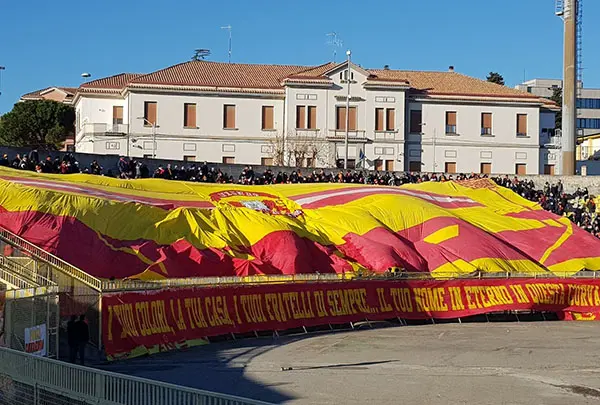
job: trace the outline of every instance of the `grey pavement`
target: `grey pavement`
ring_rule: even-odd
[[[170,353],[108,365],[105,369],[194,387],[228,393],[275,403],[295,404],[476,404],[571,405],[600,403],[600,322],[527,322],[523,323],[491,323],[445,324],[368,329],[346,332],[305,335],[292,337],[248,339],[211,344],[182,352]]]

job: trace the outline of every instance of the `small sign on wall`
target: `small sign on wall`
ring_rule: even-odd
[[[46,324],[42,324],[29,328],[25,328],[25,352],[35,355],[40,356],[47,356],[46,337]]]

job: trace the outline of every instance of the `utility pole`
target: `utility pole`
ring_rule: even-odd
[[[223,29],[228,30],[229,34],[228,51],[228,63],[231,63],[232,49],[232,26],[230,25],[226,25],[228,26],[222,26],[221,29]]]
[[[351,51],[348,49],[346,53],[347,57],[347,75],[346,79],[347,87],[346,112],[345,135],[345,148],[344,165],[344,169],[347,170],[348,168],[348,163],[349,141],[349,126],[350,118],[349,120],[350,109],[349,111],[350,105],[350,99],[351,73],[350,68],[351,70]]]

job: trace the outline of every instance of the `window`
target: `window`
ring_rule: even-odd
[[[515,174],[520,175],[527,175],[526,164],[516,164],[515,167]]]
[[[386,160],[385,163],[386,171],[391,172],[394,170],[394,161],[392,160]]]
[[[355,159],[348,159],[347,168],[350,169],[354,169],[355,167]],[[344,159],[337,159],[336,162],[336,167],[340,169],[344,167]]]
[[[577,99],[577,108],[586,109],[600,109],[600,99],[582,98],[581,99]]]
[[[420,172],[421,170],[421,162],[419,161],[410,161],[409,164],[409,171],[412,172]]]
[[[195,162],[196,158],[195,156],[189,155],[184,155],[183,157],[183,161],[186,162]]]
[[[422,111],[420,110],[411,110],[410,113],[410,133],[421,133],[422,119]]]
[[[308,129],[317,129],[317,107],[315,106],[308,106]]]
[[[272,166],[273,164],[273,158],[261,158],[261,165],[264,166]]]
[[[185,103],[184,106],[184,127],[187,128],[196,128],[196,104],[190,103]]]
[[[375,111],[375,131],[391,131],[395,130],[395,109],[391,108],[390,109],[376,108]]]
[[[445,162],[445,173],[449,173],[451,174],[456,173],[456,162]]]
[[[387,131],[391,131],[395,130],[395,109],[389,107],[386,111],[386,129]]]
[[[274,107],[272,106],[263,106],[262,109],[262,129],[265,130],[270,130],[274,129]]]
[[[236,129],[235,114],[236,110],[236,106],[234,105],[224,105],[224,109],[223,128],[226,129]]]
[[[544,164],[544,174],[547,175],[555,175],[555,165],[550,165],[546,164],[545,166]]]
[[[376,171],[382,171],[383,169],[384,161],[380,159],[376,159],[374,162],[374,166]]]
[[[527,136],[527,114],[517,114],[517,136]]]
[[[378,131],[383,131],[384,129],[384,109],[382,108],[376,108],[375,111],[375,130]]]
[[[482,113],[481,118],[481,135],[492,135],[492,114],[490,113]]]
[[[306,158],[306,167],[314,167],[314,158]]]
[[[336,130],[346,130],[346,108],[338,106],[336,109]],[[357,122],[356,113],[356,107],[350,107],[349,111],[348,124],[348,131],[355,131]]]
[[[456,115],[457,113],[452,111],[447,111],[446,114],[446,133],[449,134],[457,134]]]
[[[481,163],[480,166],[480,173],[483,174],[491,174],[492,166],[492,164],[490,163]]]
[[[296,128],[299,129],[306,129],[306,106],[297,106],[296,109]]]
[[[600,129],[600,119],[588,118],[580,118],[578,119],[577,120],[577,128],[580,129]]]
[[[123,106],[113,106],[113,125],[123,124]]]
[[[527,91],[528,93],[532,93],[532,88],[531,86],[527,86],[526,92]]]
[[[235,164],[235,158],[233,157],[223,157],[222,159],[222,163],[225,164]]]
[[[157,119],[157,102],[144,102],[144,126],[149,126],[156,125]]]

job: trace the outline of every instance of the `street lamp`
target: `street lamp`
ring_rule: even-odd
[[[157,127],[156,122],[151,122],[144,117],[137,117],[137,119],[139,119],[143,120],[146,124],[151,126],[152,128],[153,152],[152,157],[156,159],[156,129]]]
[[[345,149],[344,166],[344,170],[347,170],[348,168],[349,134],[349,118],[350,98],[350,94],[351,76],[350,72],[351,62],[351,51],[348,49],[346,53],[347,57],[347,74],[346,78],[347,86],[346,112],[345,135]]]

